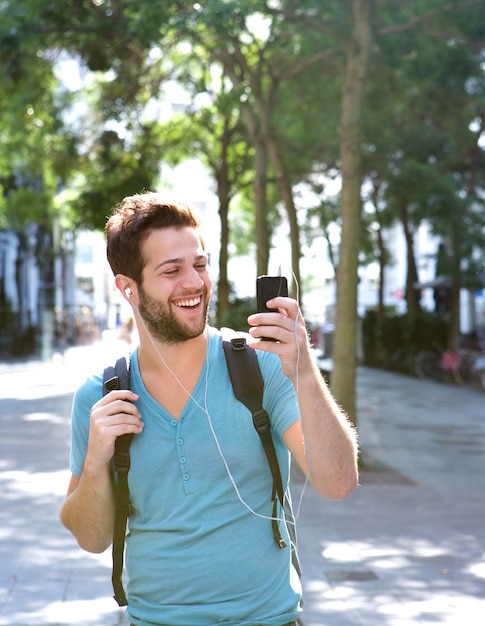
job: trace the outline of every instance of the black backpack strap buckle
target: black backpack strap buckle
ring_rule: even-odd
[[[127,474],[130,468],[130,455],[128,451],[116,451],[114,455],[114,465],[116,470],[118,474]]]
[[[245,337],[236,337],[231,339],[232,348],[235,350],[245,350],[246,346],[246,341]]]
[[[260,435],[270,432],[270,420],[268,414],[263,408],[253,413],[253,423],[256,430]]]

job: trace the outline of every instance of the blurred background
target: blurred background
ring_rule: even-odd
[[[190,203],[201,215],[215,283],[212,323],[245,330],[247,314],[253,310],[255,276],[281,270],[291,279],[293,295],[298,293],[314,344],[321,357],[332,358],[332,386],[351,416],[355,415],[355,367],[358,362],[415,373],[414,360],[422,350],[483,353],[485,322],[485,191],[485,74],[485,1],[448,2],[434,0],[401,2],[357,1],[227,1],[157,3],[152,0],[4,1],[0,8],[0,360],[40,356],[46,359],[72,345],[87,345],[129,322],[129,312],[116,292],[105,259],[103,227],[112,207],[127,195],[151,189]]]

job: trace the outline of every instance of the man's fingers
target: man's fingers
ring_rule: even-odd
[[[100,405],[105,406],[112,402],[116,400],[125,400],[129,402],[134,402],[140,397],[131,390],[123,389],[121,390],[113,390],[104,396],[97,402],[95,406]]]

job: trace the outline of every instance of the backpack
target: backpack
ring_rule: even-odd
[[[301,578],[301,570],[296,548],[296,527],[289,494],[284,494],[280,470],[270,431],[271,423],[268,415],[262,406],[264,384],[255,350],[247,345],[244,337],[237,337],[223,343],[224,352],[235,397],[246,406],[252,414],[254,426],[259,435],[266,455],[273,479],[273,485],[271,497],[273,503],[272,524],[273,537],[277,546],[282,549],[286,547],[286,543],[282,537],[278,527],[277,514],[278,500],[284,509],[291,546],[292,563]],[[120,607],[128,605],[122,582],[122,576],[127,519],[129,514],[128,472],[130,467],[129,447],[134,434],[120,435],[116,440],[113,461],[114,469],[117,475],[116,488],[116,503],[112,550],[112,582],[115,599]],[[129,357],[120,357],[114,365],[105,368],[103,376],[103,394],[115,389],[130,389],[129,366]]]

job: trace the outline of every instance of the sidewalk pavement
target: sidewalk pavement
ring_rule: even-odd
[[[304,575],[304,626],[409,626],[413,625],[480,626],[485,625],[485,393],[416,379],[368,368],[357,369],[358,424],[364,463],[360,486],[347,500],[336,502],[320,499],[294,470],[293,500],[298,513],[299,549]],[[99,626],[126,625],[124,615],[111,597],[109,551],[102,555],[85,554],[58,521],[58,513],[68,482],[69,414],[73,391],[91,369],[113,361],[105,345],[68,351],[63,361],[0,368],[0,626]]]

